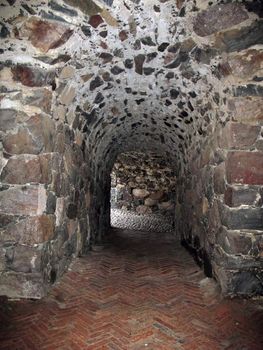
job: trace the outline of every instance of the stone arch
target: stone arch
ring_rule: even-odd
[[[223,2],[175,1],[90,1],[60,0],[56,1],[29,1],[26,5],[17,1],[6,1],[1,8],[1,125],[1,175],[0,210],[2,226],[1,235],[1,293],[17,297],[42,297],[51,282],[65,271],[72,257],[86,253],[94,241],[100,240],[109,224],[107,220],[109,184],[109,172],[118,154],[125,151],[156,150],[174,162],[180,187],[175,211],[178,231],[184,244],[188,246],[209,274],[217,278],[226,294],[254,294],[262,291],[262,206],[261,202],[262,170],[262,78],[262,26],[260,1]],[[248,185],[249,200],[235,187]],[[236,174],[234,164],[238,164],[241,174]],[[245,222],[243,226],[236,226],[237,221]],[[250,279],[247,286],[243,279]]]

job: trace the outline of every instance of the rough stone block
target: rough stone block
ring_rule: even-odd
[[[31,91],[29,95],[25,96],[25,104],[29,104],[29,105],[38,107],[44,112],[48,114],[52,113],[51,112],[52,98],[52,92],[46,88],[42,88],[44,89],[39,89]]]
[[[214,250],[213,251],[213,262],[219,266],[229,269],[233,270],[237,270],[261,268],[261,262],[259,259],[255,259],[255,257],[251,255],[247,255],[246,254],[245,259],[243,254],[231,254],[227,253],[218,245],[216,245]]]
[[[150,207],[145,205],[138,205],[136,208],[136,212],[139,214],[150,214],[152,211]]]
[[[257,205],[257,206],[261,205],[261,196],[259,192],[259,189],[254,187],[249,187],[237,186],[233,187],[228,186],[224,194],[225,205],[226,204],[231,207],[236,207],[242,205]]]
[[[5,151],[11,154],[37,154],[41,152],[52,152],[54,145],[55,126],[53,121],[49,117],[42,115],[35,115],[30,118],[24,123],[24,127],[20,126],[16,132],[8,133],[3,139],[3,144]]]
[[[260,126],[250,125],[238,123],[229,122],[222,130],[222,132],[219,138],[219,147],[227,149],[231,148],[242,149],[246,149],[254,145],[261,130]]]
[[[51,190],[55,192],[55,194],[59,197],[68,195],[68,194],[70,190],[70,182],[69,177],[68,175],[63,172],[65,172],[65,168],[63,166],[58,169],[58,170],[53,172],[53,176]]]
[[[97,5],[93,0],[88,0],[84,1],[80,0],[65,0],[66,3],[71,6],[78,8],[84,13],[90,16],[95,15],[103,10],[102,9],[102,8]]]
[[[222,224],[230,229],[248,229],[263,230],[263,208],[242,208],[238,209],[234,208],[230,208],[222,204],[220,206]]]
[[[133,188],[132,193],[134,197],[142,199],[148,196],[149,195],[149,191],[144,189],[134,189]]]
[[[78,221],[76,220],[69,220],[67,224],[67,230],[69,237],[70,237],[77,233],[79,227],[78,225]]]
[[[228,58],[227,62],[226,63],[228,67],[228,71],[229,73],[237,78],[246,79],[252,79],[257,73],[258,72],[260,76],[261,65],[263,58],[263,53],[257,50],[253,49],[249,50],[248,50],[243,54],[239,54]]]
[[[259,139],[259,141],[258,139],[255,145],[257,149],[257,150],[262,151],[263,151],[263,139]]]
[[[61,71],[59,75],[59,78],[62,79],[69,79],[74,77],[75,73],[75,68],[71,66],[65,66]]]
[[[164,195],[164,192],[162,191],[158,191],[151,193],[149,196],[149,198],[152,200],[156,200],[158,201],[162,199]]]
[[[28,38],[31,41],[32,45],[44,52],[47,52],[48,50],[57,48],[64,44],[70,37],[73,33],[73,30],[63,25],[54,22],[50,22],[39,19],[35,17],[31,17],[28,21],[26,21],[19,32],[19,36]]]
[[[40,216],[35,216],[23,218],[16,220],[12,216],[12,222],[5,226],[4,229],[0,233],[0,237],[1,241],[16,242],[20,244],[32,245],[42,243],[47,241],[52,238],[54,234],[55,222],[55,215],[42,215]],[[0,219],[2,221],[3,216]]]
[[[41,250],[37,248],[33,247],[29,247],[24,245],[19,245],[4,245],[1,250],[3,251],[0,253],[5,255],[6,264],[6,269],[18,272],[29,273],[40,272],[41,266]]]
[[[263,231],[256,231],[258,232],[253,232],[255,239],[253,242],[253,249],[252,254],[258,257],[263,258]]]
[[[52,159],[54,158],[54,154],[50,153],[38,155],[21,155],[10,157],[3,169],[0,178],[3,183],[15,184],[38,183],[50,183],[51,179]]]
[[[263,152],[250,152],[236,151],[234,152],[229,152],[227,157],[226,164],[226,169],[227,181],[230,183],[235,183],[257,185],[263,185]]]
[[[234,119],[235,120],[239,122],[255,125],[262,123],[263,119],[263,109],[262,98],[260,97],[236,97],[238,98],[228,100],[228,107]]]
[[[11,298],[25,298],[40,299],[46,294],[47,288],[44,283],[42,275],[39,273],[18,273],[13,271],[11,272],[4,272],[0,273],[0,295],[7,295]]]
[[[5,151],[11,154],[24,154],[22,153],[36,154],[40,152],[42,147],[39,143],[39,141],[34,139],[30,133],[29,130],[21,127],[19,127],[16,133],[11,133],[6,135],[3,140],[3,144]]]
[[[41,215],[45,211],[46,207],[46,201],[47,199],[46,190],[43,185],[31,185],[27,186],[21,186],[11,187],[7,189],[0,191],[0,214],[28,215]]]
[[[72,102],[75,97],[76,93],[75,88],[70,85],[69,85],[65,87],[60,96],[60,98],[59,98],[61,103],[67,106]]]
[[[261,281],[263,277],[263,273],[259,269],[255,269],[240,271],[236,270],[229,270],[223,267],[220,267],[213,263],[213,270],[216,277],[220,284],[222,292],[225,295],[233,296],[236,295],[242,296],[262,295],[263,291],[263,287]]]
[[[16,81],[21,83],[26,86],[31,87],[38,87],[52,85],[54,84],[55,76],[55,71],[49,71],[39,68],[29,66],[21,65],[17,65],[11,68],[11,70],[13,75],[13,79]]]
[[[13,109],[0,109],[0,131],[4,131],[4,132],[11,129],[15,127],[16,120],[17,116],[17,111]]]
[[[199,36],[203,37],[233,26],[242,22],[248,19],[248,15],[241,5],[237,4],[233,4],[229,3],[230,4],[223,4],[211,6],[209,9],[205,10],[198,14],[194,21],[193,29]]]
[[[144,202],[145,205],[150,207],[155,205],[158,204],[158,201],[150,198],[146,198]]]
[[[250,233],[245,233],[239,230],[227,230],[223,227],[218,234],[217,237],[217,244],[219,244],[227,254],[240,254],[249,255],[251,251],[252,247],[252,241],[253,237]]]
[[[242,27],[237,29],[233,29],[225,32],[221,32],[216,35],[216,40],[214,44],[214,47],[221,51],[232,52],[237,51],[241,51],[245,49],[249,48],[254,45],[261,45],[263,42],[262,31],[263,25],[263,21],[254,21],[250,26]],[[234,17],[231,13],[231,17]]]

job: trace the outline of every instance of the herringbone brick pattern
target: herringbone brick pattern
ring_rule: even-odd
[[[77,259],[62,279],[52,290],[49,296],[39,301],[2,301],[0,311],[0,349],[20,350],[24,349],[63,350],[83,349],[98,350],[130,350],[148,349],[165,350],[173,349],[180,350],[215,350],[219,349],[234,350],[263,350],[263,306],[261,300],[222,300],[213,283],[204,276],[187,252],[176,243],[171,236],[154,233],[133,232],[114,230],[108,243],[102,251],[94,251],[84,258]]]

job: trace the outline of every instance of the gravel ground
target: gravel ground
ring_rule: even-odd
[[[119,228],[128,229],[156,232],[171,232],[173,229],[173,221],[171,217],[165,217],[160,215],[154,214],[149,214],[145,215],[132,213],[119,209],[111,209],[111,226]]]

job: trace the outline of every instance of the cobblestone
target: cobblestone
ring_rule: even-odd
[[[148,215],[141,214],[137,214],[119,209],[111,209],[111,226],[118,228],[136,230],[142,231],[161,232],[173,232],[173,221],[172,217],[168,216],[163,216],[159,214],[146,214]]]

